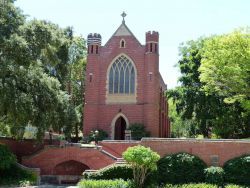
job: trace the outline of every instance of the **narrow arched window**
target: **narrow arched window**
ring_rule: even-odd
[[[125,40],[123,38],[120,42],[120,48],[125,48]]]
[[[108,80],[109,78],[109,93],[112,94],[134,94],[135,92],[135,81],[136,75],[135,68],[132,63],[129,59],[122,55],[123,56],[118,57],[111,66],[109,73]]]

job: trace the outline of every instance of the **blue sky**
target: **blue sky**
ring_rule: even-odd
[[[220,34],[230,32],[237,28],[241,27],[250,26],[250,0],[104,0],[17,0],[15,4],[20,7],[29,18],[45,19],[53,22],[62,27],[73,26],[75,32],[79,35],[86,37],[90,33],[96,32],[102,34],[102,42],[104,45],[121,23],[122,19],[120,15],[124,10],[127,14],[126,21],[127,25],[141,43],[145,44],[145,32],[151,30],[159,31],[160,36],[159,48],[160,56],[160,71],[169,88],[173,88],[177,85],[177,81],[180,74],[177,67],[174,67],[178,60],[178,48],[180,43],[190,40],[194,40],[202,36],[209,36],[213,34]]]

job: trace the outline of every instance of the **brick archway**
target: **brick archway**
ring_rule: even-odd
[[[65,161],[60,163],[56,165],[53,171],[54,171],[53,174],[56,175],[76,175],[81,176],[84,171],[91,168],[88,167],[88,166],[78,161],[72,160],[67,160],[69,161]]]
[[[111,139],[114,140],[115,138],[115,129],[117,120],[121,117],[123,118],[126,123],[126,129],[130,128],[129,127],[129,122],[127,118],[124,114],[120,112],[120,113],[117,114],[113,119],[111,123]]]
[[[116,161],[115,160],[95,148],[85,148],[70,146],[62,148],[58,147],[47,147],[42,150],[38,153],[35,154],[28,157],[23,158],[22,164],[28,167],[37,168],[41,168],[41,175],[56,175],[56,173],[61,174],[62,167],[70,168],[63,173],[70,173],[74,171],[72,167],[79,168],[83,170],[87,168],[95,170],[105,167],[112,164]]]

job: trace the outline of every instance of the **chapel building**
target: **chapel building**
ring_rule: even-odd
[[[83,131],[85,136],[92,131],[100,129],[104,130],[109,134],[109,138],[113,140],[125,140],[125,131],[132,123],[139,123],[143,124],[152,137],[170,137],[170,122],[168,116],[168,104],[164,93],[167,88],[159,71],[159,33],[154,31],[146,33],[146,44],[141,44],[126,25],[124,19],[125,15],[123,14],[123,19],[122,23],[105,45],[101,45],[101,34],[89,34],[87,39],[88,49],[86,73],[85,94],[84,119]]]

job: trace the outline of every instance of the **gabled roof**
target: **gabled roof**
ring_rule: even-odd
[[[138,40],[130,30],[125,23],[125,21],[122,22],[122,23],[111,37],[106,43],[105,45],[111,40],[113,36],[130,36],[134,37],[137,42],[141,45],[141,44]]]
[[[130,36],[128,35],[135,36],[133,34],[126,25],[125,23],[122,23],[119,27],[115,32],[113,35],[114,36]]]

